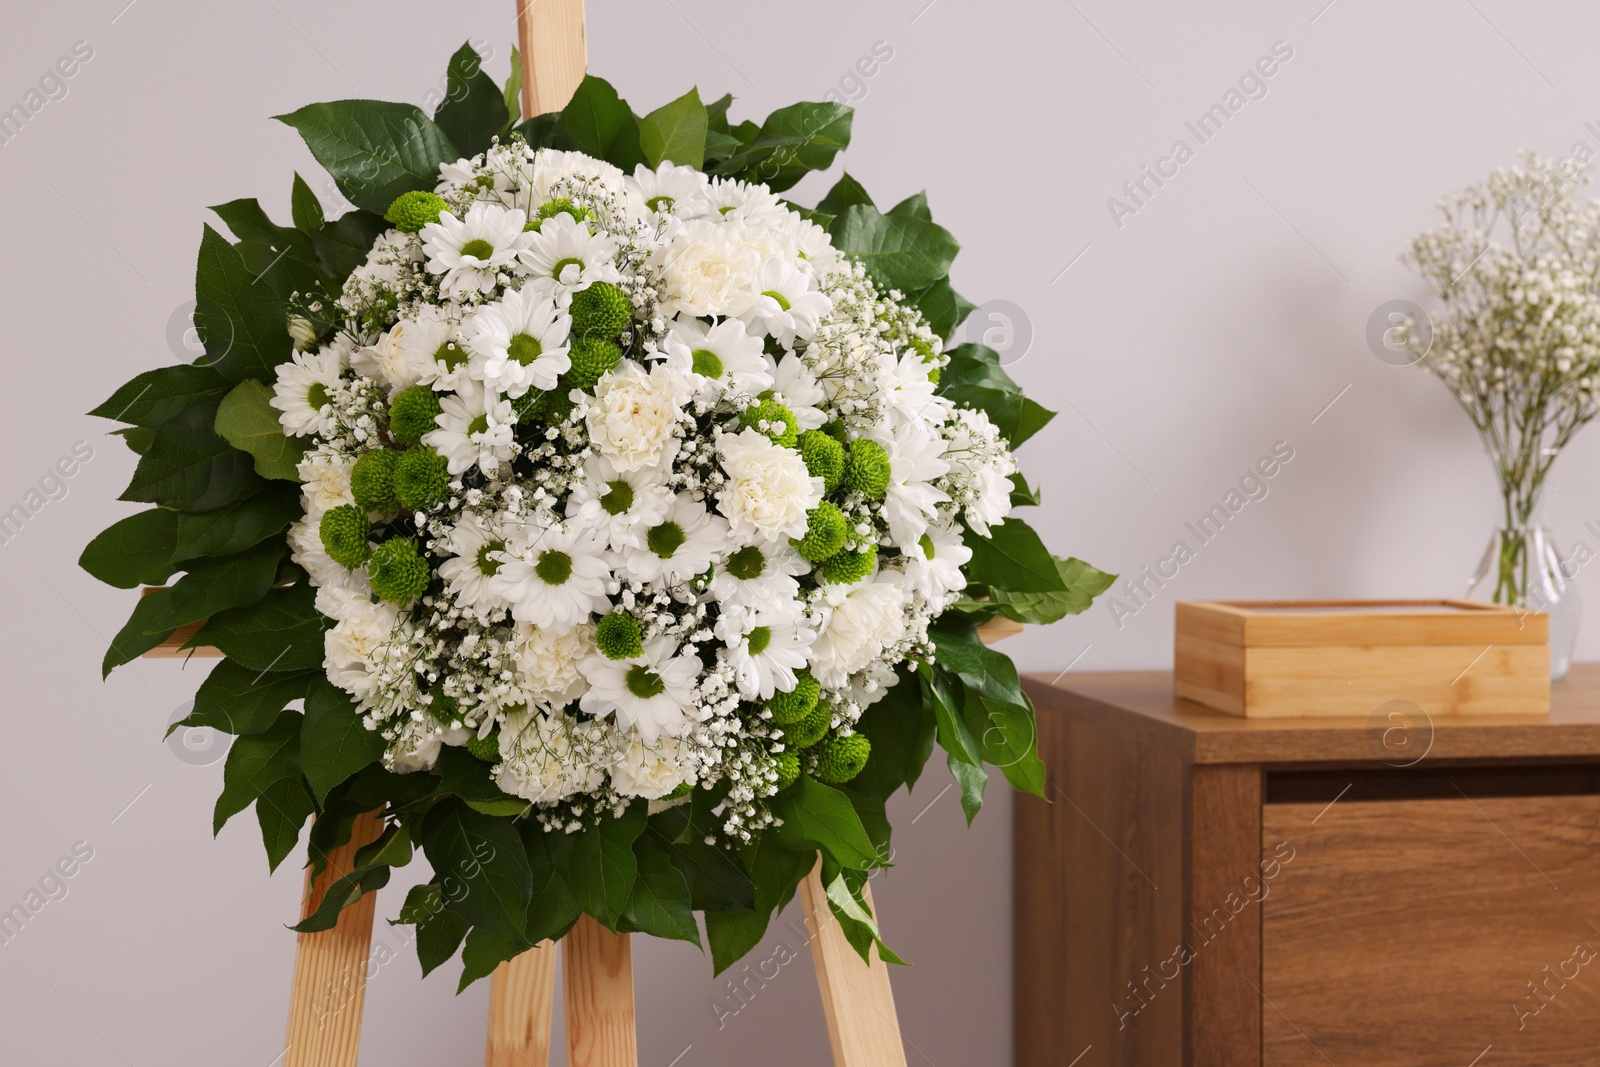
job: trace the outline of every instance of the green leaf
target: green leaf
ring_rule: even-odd
[[[412,887],[395,923],[416,926],[417,952],[423,977],[454,956],[470,928],[468,922],[446,907],[439,885],[431,883]]]
[[[168,615],[161,621],[164,627],[173,628],[204,619],[223,610],[250,605],[260,600],[272,586],[286,549],[282,541],[266,541],[238,555],[205,560],[195,565],[171,588]]]
[[[502,92],[502,102],[508,114],[506,132],[521,119],[523,75],[520,49],[514,45],[511,52],[509,73]]]
[[[1013,788],[1040,797],[1044,796],[1044,767],[1037,753],[1037,730],[1032,706],[1026,703],[1016,704],[995,701],[969,689],[963,696],[965,717],[975,732],[979,734],[984,760],[1001,771]]]
[[[688,885],[693,905],[698,910],[719,910],[736,911],[754,907],[754,886],[752,880],[736,858],[721,848],[705,844],[702,839],[673,844],[668,853]]]
[[[697,89],[691,88],[688,93],[644,116],[639,123],[641,147],[647,163],[653,167],[664,161],[699,169],[703,166],[708,126],[707,109],[701,101]]]
[[[903,293],[920,290],[945,277],[959,249],[959,244],[947,230],[930,221],[912,216],[888,216],[867,205],[851,205],[842,211],[830,229],[835,248],[862,261],[873,279],[886,288],[899,290]]]
[[[801,102],[780,109],[769,115],[756,134],[740,149],[716,167],[716,174],[767,184],[772,191],[781,192],[793,186],[808,172],[827,169],[839,152],[849,145],[854,109],[842,104],[823,102]]]
[[[305,712],[301,735],[302,764],[306,780],[310,784],[319,805],[325,801],[330,790],[345,781],[363,767],[381,759],[385,746],[382,735],[362,725],[362,718],[350,696],[323,678],[313,682],[305,699]]]
[[[969,826],[978,813],[982,806],[988,775],[981,765],[976,765],[963,762],[953,755],[948,755],[947,762],[952,775],[961,789],[961,805]]]
[[[270,380],[277,365],[289,359],[293,351],[281,298],[248,269],[240,253],[224,238],[206,224],[197,260],[194,323],[206,353],[204,362],[232,383],[251,378]]]
[[[361,208],[381,215],[400,194],[414,190],[433,190],[441,164],[459,159],[463,153],[433,121],[414,105],[372,100],[346,100],[308,105],[277,119],[299,131],[316,160],[329,172],[346,198]]]
[[[592,75],[586,75],[561,114],[561,124],[578,148],[589,154],[603,159],[630,173],[637,164],[645,161],[640,142],[640,125],[632,111],[609,83]]]
[[[390,823],[377,839],[357,851],[353,861],[356,866],[383,865],[394,867],[404,867],[413,859],[413,845],[406,826],[396,823]]]
[[[491,974],[501,963],[509,960],[531,947],[532,943],[521,937],[508,935],[502,931],[490,928],[475,927],[469,931],[463,953],[463,970],[458,983],[458,994],[476,981]]]
[[[136,605],[128,621],[114,637],[102,660],[102,677],[106,676],[116,667],[132,661],[158,645],[170,635],[175,628],[162,624],[170,610],[171,589],[161,589],[142,596]]]
[[[325,222],[325,214],[319,198],[296,171],[293,180],[291,195],[291,212],[293,221],[296,228],[308,234],[321,229]]]
[[[1039,487],[1030,487],[1026,480],[1020,472],[1015,472],[1010,479],[1013,485],[1013,489],[1010,496],[1010,501],[1013,506],[1038,506],[1041,502],[1041,495]],[[1061,562],[1060,558],[1056,557],[1059,568]]]
[[[699,946],[700,939],[692,908],[690,893],[686,882],[663,847],[652,843],[653,839],[647,835],[642,837],[636,850],[637,878],[623,917],[637,929],[657,937],[687,941]]]
[[[1065,592],[1066,585],[1053,557],[1044,546],[1038,535],[1030,526],[1016,518],[1009,518],[999,526],[991,526],[988,538],[969,531],[963,541],[973,552],[967,568],[968,579],[994,589],[1028,593]]]
[[[548,839],[552,857],[558,869],[563,871],[583,910],[608,927],[614,930],[630,900],[637,873],[637,862],[632,846],[646,826],[646,803],[639,801],[631,805],[621,818],[607,819],[579,833]]]
[[[445,98],[435,112],[434,119],[441,131],[466,155],[475,155],[489,148],[493,139],[511,120],[507,102],[500,89],[482,68],[483,60],[469,42],[462,45],[451,58],[447,67]]]
[[[848,798],[839,791],[802,774],[796,783],[778,794],[772,803],[772,809],[784,822],[777,829],[777,841],[788,848],[799,851],[808,847],[819,849],[845,867],[870,868],[882,865],[880,856]]]
[[[213,396],[198,398],[194,403],[157,429],[148,452],[142,456],[121,499],[146,502],[191,511],[207,511],[223,507],[264,485],[253,471],[250,457],[235,450],[215,432],[213,426],[220,398]]]
[[[526,937],[532,944],[544,940],[557,940],[583,912],[580,903],[558,868],[550,850],[550,835],[546,835],[536,820],[530,819],[521,823],[526,852],[532,875],[532,890],[528,907]]]
[[[380,866],[358,868],[331,884],[313,914],[289,928],[300,933],[313,933],[332,929],[336,924],[339,913],[368,893],[376,892],[387,884],[392,874],[391,868]]]
[[[970,687],[997,701],[1022,704],[1025,699],[1015,666],[1008,656],[985,645],[979,637],[971,620],[954,613],[946,613],[929,626],[929,636],[936,648],[936,670],[954,674]]]
[[[323,633],[329,622],[314,607],[315,590],[306,582],[291,587],[272,590],[255,604],[220,612],[195,634],[186,647],[215,647],[244,666],[264,671],[287,671],[320,667],[324,657]]]
[[[926,191],[920,191],[890,208],[886,214],[892,216],[901,216],[919,219],[923,221],[931,221],[931,212],[927,202]]]
[[[925,698],[932,705],[936,720],[937,738],[940,745],[951,758],[972,766],[982,765],[982,750],[978,739],[973,736],[961,714],[958,697],[950,688],[942,671],[925,666],[922,670]]]
[[[766,933],[770,920],[770,913],[746,911],[705,911],[707,939],[712,955],[715,975],[719,975],[736,963],[758,945]]]
[[[976,307],[954,290],[947,278],[941,278],[915,294],[908,294],[908,300],[919,309],[933,331],[947,342]]]
[[[726,133],[711,128],[707,133],[704,149],[704,166],[709,170],[715,162],[723,160],[734,153],[741,147],[739,141]]]
[[[298,740],[301,716],[298,712],[284,711],[270,729],[262,733],[238,738],[230,748],[224,767],[224,785],[214,810],[214,833],[218,833],[228,820],[257,799],[271,786],[287,778],[299,779],[301,773]]]
[[[853,789],[867,796],[884,801],[903,785],[913,787],[934,747],[936,720],[932,707],[924,702],[919,681],[902,668],[898,682],[880,699],[864,711],[855,729],[871,741],[871,752],[865,768],[850,784]]]
[[[176,365],[143,372],[118,389],[105,401],[88,413],[91,415],[137,426],[156,427],[176,416],[198,398],[212,394],[221,394],[229,384],[213,367],[196,365]]]
[[[297,467],[308,442],[286,436],[279,419],[279,412],[269,404],[275,392],[260,381],[248,380],[238,384],[220,401],[214,423],[216,433],[234,447],[253,456],[255,472],[265,478],[299,482]]]
[[[530,806],[528,801],[506,794],[495,782],[490,765],[474,757],[461,746],[443,746],[434,771],[440,776],[437,789],[439,793],[457,796],[475,810],[488,814],[509,816],[522,813]]]
[[[854,924],[862,928],[866,935],[865,943],[858,943],[857,947],[864,961],[870,962],[869,955],[870,946],[875,943],[884,962],[905,965],[905,961],[892,952],[882,940],[878,925],[865,904],[861,893],[866,879],[851,879],[846,872],[841,871],[826,882],[825,891],[832,912],[841,922]],[[852,938],[853,943],[859,939]]]
[[[312,235],[312,242],[319,265],[330,276],[335,294],[353,270],[364,262],[378,236],[388,229],[389,225],[380,214],[369,211],[358,210],[348,212],[326,224]]]
[[[110,431],[110,435],[121,437],[129,449],[136,455],[142,456],[147,453],[154,440],[155,431],[153,427],[130,426]]]
[[[836,217],[842,214],[846,208],[853,206],[875,207],[874,203],[862,184],[846,170],[840,178],[818,204],[816,211]]]
[[[287,704],[306,695],[313,680],[323,676],[320,669],[291,672],[266,673],[245,667],[232,660],[224,659],[211,671],[196,693],[193,710],[189,716],[169,729],[169,733],[179,727],[207,727],[236,735],[259,734],[271,728]]]
[[[554,147],[558,137],[561,115],[557,112],[532,117],[514,127],[514,132],[521,135],[530,147],[536,148]]]
[[[263,791],[256,801],[255,808],[269,862],[269,872],[276,868],[298,844],[301,831],[314,809],[312,798],[299,779],[290,777],[276,782]]]
[[[522,938],[527,924],[527,911],[532,888],[532,876],[524,846],[514,827],[506,820],[477,813],[457,800],[447,799],[436,804],[423,821],[417,836],[442,886],[447,904],[474,925],[486,927],[509,938]]]
[[[1052,557],[1065,590],[1035,593],[991,588],[990,601],[999,606],[1000,613],[1013,620],[1026,623],[1047,624],[1055,622],[1069,614],[1080,614],[1090,606],[1096,597],[1110,588],[1118,576],[1103,572],[1076,558]]]
[[[298,487],[281,484],[267,484],[262,490],[213,511],[181,514],[178,518],[176,549],[173,555],[176,562],[206,556],[224,556],[240,552],[281,531],[303,514]]]
[[[726,134],[729,130],[727,114],[734,99],[731,93],[726,93],[721,97],[706,105],[708,129]]]
[[[82,552],[78,562],[83,569],[101,581],[118,588],[132,588],[142,585],[159,585],[166,581],[174,569],[172,559],[179,521],[177,512],[158,508],[137,513],[119,521],[97,535]]]

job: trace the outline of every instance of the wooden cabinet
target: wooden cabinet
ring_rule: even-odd
[[[1447,719],[1383,710],[1366,719],[1245,720],[1174,699],[1168,673],[1084,675],[1050,684],[1031,678],[1050,803],[1019,797],[1016,810],[1015,1060],[1019,1067],[1409,1065],[1600,1065],[1600,667],[1580,667],[1553,688],[1550,716]]]

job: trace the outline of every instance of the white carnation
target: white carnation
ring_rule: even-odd
[[[669,444],[675,441],[681,410],[691,395],[689,385],[682,375],[658,365],[647,371],[637,362],[626,360],[601,380],[587,409],[586,420],[591,440],[598,451],[613,463],[617,470],[626,472],[654,466],[666,458]]]
[[[869,581],[850,587],[828,587],[823,602],[827,607],[827,620],[813,646],[812,673],[825,688],[842,688],[848,684],[852,675],[866,668],[904,637],[906,593],[900,588],[898,575],[884,575],[882,580]]]
[[[823,478],[811,476],[800,453],[782,446],[751,427],[736,434],[723,434],[718,441],[718,451],[723,469],[729,477],[726,486],[716,495],[720,511],[727,517],[734,534],[741,537],[757,536],[769,539],[804,536],[807,526],[807,512],[819,504],[824,492]]]

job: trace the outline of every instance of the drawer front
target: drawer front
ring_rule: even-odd
[[[1263,1065],[1360,1064],[1366,1067],[1469,1067],[1600,1065],[1600,795],[1469,797],[1471,789],[1437,798],[1265,804],[1263,811],[1263,856],[1282,856],[1285,840],[1295,852],[1270,881],[1262,907]]]

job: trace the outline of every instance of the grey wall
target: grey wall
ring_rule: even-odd
[[[1168,555],[1193,520],[1280,440],[1295,452],[1269,488],[1133,615],[1115,621],[1108,609],[1015,639],[1010,649],[1028,669],[1165,667],[1174,598],[1456,594],[1494,517],[1494,487],[1467,424],[1435,382],[1376,361],[1362,338],[1369,313],[1384,300],[1423,292],[1395,260],[1409,236],[1433,222],[1432,201],[1528,148],[1559,156],[1580,140],[1600,150],[1600,78],[1591,59],[1600,13],[1577,3],[1226,0],[1209,4],[936,0],[754,4],[722,0],[591,3],[591,65],[644,111],[698,83],[705,97],[735,92],[739,117],[842,89],[860,101],[850,168],[885,202],[926,187],[936,216],[964,240],[954,279],[968,296],[1021,309],[1033,340],[1010,351],[1017,377],[1061,416],[1023,452],[1046,497],[1041,524],[1055,548],[1129,574]],[[188,299],[204,205],[253,194],[285,216],[291,169],[322,181],[294,132],[267,119],[310,101],[358,95],[423,102],[437,89],[448,52],[469,36],[495,51],[490,70],[502,76],[513,36],[512,2],[339,4],[294,0],[98,0],[54,5],[10,3],[0,44],[0,108],[22,100],[59,57],[84,40],[95,54],[0,152],[0,305],[5,311],[0,512],[21,501],[79,440],[94,453],[1,551],[6,669],[0,908],[21,900],[79,842],[94,855],[0,952],[0,1011],[8,1061],[81,1064],[269,1064],[281,1049],[299,874],[286,868],[270,880],[248,815],[211,841],[208,816],[222,774],[217,752],[181,757],[160,743],[161,730],[198,682],[200,669],[147,661],[100,683],[98,657],[132,603],[73,567],[83,542],[132,508],[115,503],[133,460],[84,411],[134,372],[175,359],[170,324]],[[888,936],[915,966],[894,976],[911,1061],[945,1067],[1009,1059],[1009,800],[999,792],[970,832],[939,766],[896,809],[898,865],[877,884]],[[823,1063],[827,1048],[809,962],[802,956],[719,1028],[709,962],[688,946],[640,945],[637,958],[643,1064]],[[481,1063],[486,988],[455,998],[448,975],[421,982],[409,949],[381,967],[369,990],[364,1063]],[[1600,432],[1590,432],[1556,468],[1548,516],[1560,539],[1597,545]],[[1280,40],[1294,53],[1208,144],[1184,129]],[[1106,201],[1183,138],[1195,153],[1119,227]],[[858,87],[847,75],[881,40],[894,56]],[[1590,623],[1579,658],[1600,651],[1600,623]]]

